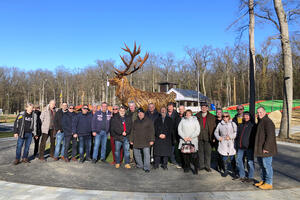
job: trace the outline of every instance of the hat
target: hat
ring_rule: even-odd
[[[251,116],[250,112],[246,111],[242,113],[244,114],[242,115],[247,115]]]
[[[208,106],[207,102],[202,102],[201,101],[200,106],[204,106],[208,107]]]
[[[146,112],[142,109],[144,108],[139,108],[137,111],[137,113],[143,112],[144,113]]]

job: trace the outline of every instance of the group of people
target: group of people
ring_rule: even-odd
[[[78,161],[76,157],[79,149],[79,162],[90,161],[95,164],[98,160],[106,163],[107,151],[107,141],[109,135],[115,168],[120,168],[124,157],[124,167],[128,169],[134,165],[146,172],[150,172],[152,162],[154,170],[160,168],[168,170],[168,160],[178,168],[182,168],[185,173],[192,171],[196,175],[200,169],[211,173],[211,164],[212,150],[216,149],[217,170],[222,171],[222,176],[227,177],[231,168],[233,178],[245,182],[254,182],[254,155],[261,169],[261,181],[255,184],[260,189],[271,189],[273,176],[272,163],[272,158],[277,152],[274,124],[262,106],[257,109],[258,120],[256,125],[254,117],[248,112],[244,112],[244,106],[237,106],[238,114],[231,120],[229,113],[217,108],[215,116],[208,111],[209,107],[206,102],[201,102],[201,111],[193,115],[192,110],[185,110],[185,106],[179,106],[179,113],[172,102],[157,111],[154,104],[150,103],[147,111],[136,107],[135,102],[130,102],[127,109],[122,106],[113,106],[112,111],[108,111],[108,104],[103,102],[99,111],[97,105],[93,105],[91,112],[88,105],[83,105],[80,112],[75,112],[75,106],[64,103],[57,110],[55,101],[51,100],[44,111],[40,112],[39,107],[35,107],[31,104],[27,104],[26,109],[17,116],[14,126],[14,136],[18,139],[17,144],[15,165],[23,162],[28,163],[28,151],[33,137],[35,142],[34,153],[41,161],[45,161],[44,153],[47,140],[50,136],[50,156],[56,161],[61,159],[67,162]],[[247,160],[247,177],[245,170],[244,161]],[[24,145],[24,152],[21,160],[21,152]],[[72,142],[72,149],[68,148]],[[72,152],[70,157],[69,150]]]

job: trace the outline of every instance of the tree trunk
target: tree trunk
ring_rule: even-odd
[[[234,92],[233,97],[233,104],[236,105],[236,101],[237,103],[236,98],[236,80],[234,75],[233,80],[233,94]]]
[[[254,27],[255,23],[254,8],[254,0],[249,0],[249,5],[248,3],[249,11],[249,50],[250,56],[249,71],[250,89],[250,112],[251,116],[255,116],[255,52]]]
[[[283,97],[283,107],[282,118],[280,128],[280,137],[283,138],[289,138],[290,129],[292,114],[293,91],[293,76],[292,55],[289,37],[289,32],[288,25],[285,12],[283,8],[282,1],[280,0],[273,0],[276,12],[280,27],[281,41],[282,53],[284,70]]]
[[[202,85],[203,91],[203,95],[206,96],[206,92],[205,83],[205,70],[203,70],[202,77]]]

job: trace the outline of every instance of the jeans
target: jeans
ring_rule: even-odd
[[[98,156],[98,154],[100,143],[101,145],[101,153],[100,158],[101,160],[105,160],[106,158],[106,150],[107,136],[107,132],[103,130],[102,130],[96,134],[94,143],[93,154],[93,159],[96,160],[97,160]]]
[[[261,169],[261,177],[262,181],[263,181],[268,184],[272,185],[273,177],[272,159],[272,157],[257,157],[257,160],[259,165]]]
[[[243,158],[244,154],[247,158],[248,168],[248,177],[249,179],[253,179],[254,177],[254,154],[253,149],[238,149],[237,154],[237,165],[239,173],[239,177],[241,178],[245,178],[245,170],[244,165]]]
[[[144,147],[146,148],[141,148],[139,149],[135,148],[133,149],[134,155],[137,165],[138,168],[143,168],[145,170],[150,170],[150,147]],[[144,157],[144,163],[143,161],[141,153],[141,151],[143,151]]]
[[[120,164],[120,150],[123,145],[124,156],[125,160],[125,164],[129,164],[130,162],[130,155],[129,148],[130,146],[128,138],[124,137],[123,142],[115,140],[115,152],[116,164]]]
[[[30,145],[32,140],[32,133],[25,133],[24,136],[24,138],[18,137],[17,144],[16,155],[16,159],[19,160],[20,160],[21,156],[21,153],[24,142],[25,142],[24,152],[23,153],[23,157],[21,158],[26,159],[28,158],[29,150]]]
[[[64,146],[65,143],[64,138],[64,133],[62,132],[60,132],[56,134],[56,144],[55,148],[54,157],[57,158],[59,157],[59,153],[61,152],[61,156],[64,156],[64,152],[65,146],[64,148],[65,144]]]
[[[85,148],[86,158],[87,159],[91,158],[90,157],[91,141],[91,136],[89,135],[85,135],[87,136],[79,136],[79,149],[80,159],[83,160],[84,156],[84,150]]]

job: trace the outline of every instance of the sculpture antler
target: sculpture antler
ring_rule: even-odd
[[[119,70],[114,67],[115,71],[115,74],[119,77],[125,76],[129,75],[133,73],[142,67],[144,63],[145,63],[149,56],[149,55],[150,54],[146,53],[143,59],[139,56],[135,63],[134,61],[135,57],[139,55],[141,51],[140,46],[137,49],[136,47],[136,43],[134,43],[134,48],[132,53],[131,51],[127,45],[125,43],[125,48],[122,48],[124,51],[129,53],[131,58],[128,64],[128,61],[127,63],[124,56],[120,56],[121,59],[126,67],[126,69],[122,71]],[[128,72],[131,67],[133,67],[133,70],[129,72]]]

